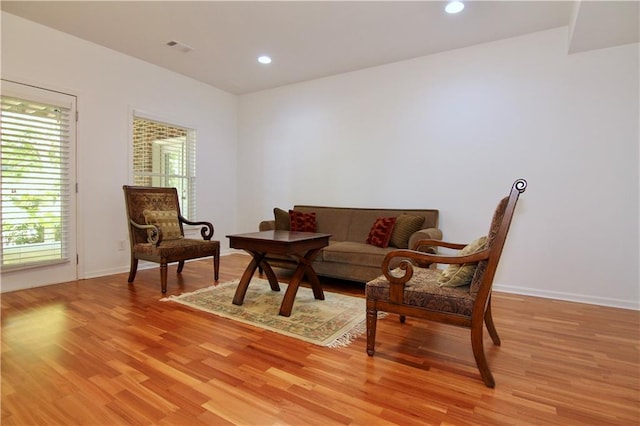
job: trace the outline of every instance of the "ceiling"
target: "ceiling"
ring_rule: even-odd
[[[638,1],[466,1],[464,11],[456,16],[444,13],[445,2],[437,1],[219,1],[4,1],[0,2],[3,11],[31,20],[190,77],[234,94],[243,94],[473,45],[563,26],[569,26],[571,35],[567,48],[568,53],[640,41],[638,26]],[[194,49],[188,52],[166,46],[171,40],[183,43]],[[270,65],[260,65],[255,58],[267,53],[274,59]]]

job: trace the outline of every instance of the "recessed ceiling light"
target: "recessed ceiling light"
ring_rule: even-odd
[[[258,60],[259,63],[264,64],[269,64],[273,61],[272,60],[269,56],[263,55],[264,56],[259,56],[257,60]]]
[[[447,13],[451,14],[455,14],[460,12],[464,9],[464,5],[461,1],[455,0],[456,1],[451,1],[446,5],[445,10]]]

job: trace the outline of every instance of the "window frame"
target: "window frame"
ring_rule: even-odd
[[[196,152],[197,148],[197,138],[198,130],[196,126],[175,119],[162,116],[138,109],[130,108],[130,116],[128,145],[129,153],[129,182],[135,186],[136,173],[134,169],[134,123],[135,119],[140,119],[155,122],[162,125],[183,129],[187,132],[186,149],[185,153],[187,174],[182,176],[187,182],[188,192],[186,196],[188,197],[187,210],[184,209],[184,204],[180,193],[180,206],[182,215],[189,220],[194,220],[197,216],[197,198],[196,194],[197,182]],[[189,232],[193,227],[184,224],[185,232]]]

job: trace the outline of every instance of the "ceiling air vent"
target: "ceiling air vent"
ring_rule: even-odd
[[[192,51],[193,49],[192,47],[183,43],[178,41],[173,40],[166,43],[167,45],[184,53],[186,53]]]

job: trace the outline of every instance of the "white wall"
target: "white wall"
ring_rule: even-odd
[[[530,184],[520,200],[496,280],[496,290],[639,309],[639,167],[638,44],[567,55],[567,28],[562,28],[246,95],[240,96],[238,179],[238,232],[255,230],[260,219],[271,218],[273,206],[287,208],[300,203],[341,206],[438,208],[446,241],[464,242],[486,233],[494,207],[516,178],[525,177]]]
[[[78,178],[80,186],[78,215],[81,219],[79,247],[81,256],[80,277],[91,277],[129,270],[129,249],[118,251],[119,241],[128,239],[122,185],[130,182],[130,122],[132,109],[139,109],[177,123],[193,126],[198,132],[197,164],[198,220],[211,220],[216,228],[215,237],[228,247],[225,235],[235,230],[236,181],[237,97],[167,70],[3,12],[2,17],[2,78],[66,92],[77,96],[80,119],[78,126]],[[15,289],[3,286],[3,291]]]
[[[553,30],[242,96],[237,97],[163,69],[2,12],[2,77],[77,95],[81,117],[78,127],[81,278],[128,270],[128,250],[117,251],[119,241],[127,238],[121,185],[129,181],[129,120],[132,107],[198,128],[198,218],[212,220],[225,250],[227,233],[256,230],[258,221],[271,217],[273,206],[287,207],[300,203],[350,206],[439,208],[445,239],[463,242],[485,233],[494,207],[516,177],[527,177],[530,186],[521,198],[496,280],[500,290],[639,309],[639,216],[638,44],[566,55],[567,29]]]

